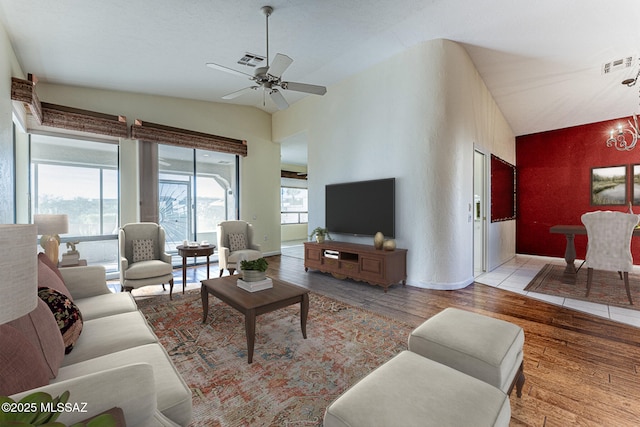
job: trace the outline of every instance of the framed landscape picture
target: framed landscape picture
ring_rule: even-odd
[[[632,181],[631,183],[632,189],[633,205],[640,205],[640,164],[632,165],[633,171]]]
[[[622,166],[598,167],[591,169],[591,205],[597,206],[610,205],[627,205],[627,165]]]

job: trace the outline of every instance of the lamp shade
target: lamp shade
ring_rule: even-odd
[[[38,296],[37,291],[37,248],[36,244],[37,234],[37,229],[35,225],[0,224],[0,270],[2,274],[2,280],[0,280],[0,324],[16,319],[36,309]]]
[[[54,235],[63,234],[68,232],[68,216],[65,214],[36,214],[34,217],[34,223],[37,227],[37,235]]]

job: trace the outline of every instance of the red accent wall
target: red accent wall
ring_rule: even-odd
[[[626,125],[630,117],[518,137],[516,139],[517,189],[516,253],[560,257],[564,257],[566,242],[564,235],[551,234],[548,229],[555,224],[581,224],[580,216],[587,211],[602,210],[628,211],[628,206],[592,206],[590,198],[591,184],[591,167],[598,167],[640,164],[640,145],[631,151],[623,152],[607,147],[605,143],[610,131],[620,123]],[[577,258],[584,259],[586,252],[586,236],[576,236],[575,242]],[[640,239],[632,239],[632,250],[635,264],[640,264]],[[630,202],[633,196],[631,193],[632,167],[628,167],[627,176],[627,197]],[[634,212],[640,215],[640,206],[634,206]]]

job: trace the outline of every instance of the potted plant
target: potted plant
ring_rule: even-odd
[[[249,261],[247,260],[242,260],[240,264],[240,268],[243,276],[243,280],[248,282],[262,280],[266,278],[266,271],[268,267],[268,263],[265,258],[260,258],[258,259]]]
[[[316,227],[309,236],[311,239],[315,236],[317,243],[323,243],[325,239],[325,237],[329,239],[330,240],[332,240],[328,230],[327,228],[317,227]]]

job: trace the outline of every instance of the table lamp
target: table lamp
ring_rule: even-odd
[[[38,299],[37,288],[37,253],[36,243],[37,239],[36,226],[31,224],[0,224],[0,270],[3,276],[0,282],[0,324],[3,324],[29,313],[36,308]]]
[[[37,234],[42,236],[40,242],[40,243],[49,259],[56,265],[58,264],[58,259],[60,240],[59,234],[63,234],[68,232],[68,216],[65,214],[36,214],[34,217],[34,223],[37,227]]]

